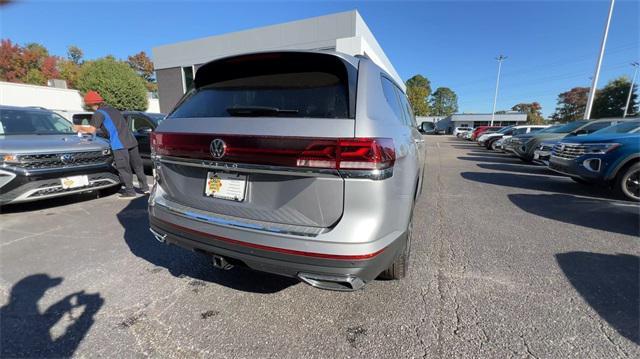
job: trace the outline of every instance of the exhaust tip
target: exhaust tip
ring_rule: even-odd
[[[338,275],[326,275],[306,273],[298,273],[298,278],[311,286],[322,289],[338,291],[354,291],[364,288],[365,282],[360,278],[355,276],[349,275],[342,276]]]
[[[162,234],[152,228],[149,228],[150,231],[154,236],[157,241],[164,244],[166,241],[167,234]]]
[[[229,263],[229,261],[224,257],[217,255],[212,255],[212,262],[214,267],[220,269],[225,270],[229,270],[233,268],[233,264]]]

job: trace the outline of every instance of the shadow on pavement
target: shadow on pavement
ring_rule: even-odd
[[[555,176],[540,175],[534,174],[528,175],[509,173],[483,172],[462,172],[461,175],[465,179],[477,182],[529,190],[556,193],[615,199],[613,193],[604,187],[578,184],[568,178]]]
[[[147,196],[134,199],[121,211],[116,215],[124,230],[124,240],[133,254],[157,266],[165,268],[174,276],[179,277],[187,276],[192,278],[215,283],[237,290],[259,293],[274,293],[300,283],[296,279],[255,271],[237,266],[230,270],[224,271],[214,268],[210,257],[204,254],[190,251],[177,246],[160,244],[149,231],[149,225],[147,207]]]
[[[590,306],[613,328],[621,335],[635,343],[640,344],[639,322],[640,314],[640,291],[639,286],[640,258],[634,255],[622,254],[615,255],[583,252],[569,252],[555,255],[557,262],[572,285]]]
[[[500,163],[522,164],[527,165],[520,160],[516,158],[503,156],[498,156],[494,155],[492,156],[474,155],[468,154],[470,156],[461,156],[456,158],[461,160],[477,162]]]
[[[543,166],[534,166],[520,163],[506,164],[490,164],[480,163],[476,165],[481,168],[485,169],[517,173],[522,173],[544,175],[558,177],[566,177],[566,176],[556,173]]]
[[[585,227],[632,236],[640,236],[640,207],[632,204],[620,204],[606,200],[579,197],[562,194],[511,194],[507,197],[518,207],[527,212],[550,219]]]
[[[53,278],[45,274],[36,274],[23,278],[12,287],[8,303],[0,309],[0,357],[68,357],[72,356],[94,322],[94,316],[102,307],[104,300],[98,293],[88,294],[83,291],[70,294],[41,312],[38,303],[48,289],[58,286],[62,282],[63,278]],[[61,319],[63,323],[70,322],[64,331],[60,329],[53,329]]]
[[[95,199],[98,195],[92,191],[91,193],[77,194],[60,197],[46,199],[30,202],[12,204],[0,206],[0,213],[4,214],[7,213],[16,213],[36,211],[46,209],[51,209],[71,204],[89,201]]]

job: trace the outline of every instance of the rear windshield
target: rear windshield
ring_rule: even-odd
[[[73,122],[76,125],[89,125],[92,117],[92,114],[75,114],[72,116]]]
[[[66,134],[70,134],[74,133],[71,123],[59,115],[52,112],[45,111],[23,110],[15,110],[0,110],[0,135],[12,135],[35,134],[41,135]]]
[[[640,120],[634,120],[632,121],[627,121],[620,123],[616,125],[607,127],[594,132],[594,134],[618,133],[632,133],[640,131]]]
[[[573,131],[587,123],[587,121],[574,121],[561,126],[556,127],[551,129],[547,131],[544,132],[548,133],[569,133]]]
[[[355,108],[356,69],[350,64],[334,55],[313,53],[269,53],[242,56],[209,63],[198,69],[195,81],[195,89],[186,96],[169,116],[173,118],[206,117],[260,117],[345,118],[355,118]]]

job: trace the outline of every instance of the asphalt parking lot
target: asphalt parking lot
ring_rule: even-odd
[[[409,277],[402,281],[375,281],[359,292],[343,293],[318,290],[294,280],[238,268],[227,271],[215,270],[205,256],[157,243],[148,231],[145,197],[126,202],[113,196],[95,199],[90,195],[4,208],[0,220],[0,280],[1,356],[214,357],[553,357],[606,358],[639,356],[640,206],[614,199],[607,190],[575,184],[540,167],[526,164],[504,154],[490,153],[471,143],[446,136],[429,136],[424,193],[415,210],[415,235]]]

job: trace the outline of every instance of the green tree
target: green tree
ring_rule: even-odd
[[[22,82],[24,83],[36,85],[46,85],[47,79],[44,75],[39,69],[35,68],[32,68],[27,71],[26,75],[22,78]]]
[[[144,80],[135,73],[126,63],[114,60],[111,56],[111,58],[105,58],[90,62],[85,62],[78,77],[77,89],[84,93],[93,90],[98,91],[108,104],[120,110],[145,110],[148,105],[146,90]]]
[[[431,89],[430,80],[419,74],[412,77],[406,81],[407,93],[408,99],[416,116],[427,116],[430,112],[428,98],[431,93]]]
[[[78,77],[81,69],[81,66],[80,66],[71,60],[61,59],[63,60],[58,61],[58,70],[62,79],[66,80],[67,84],[69,88],[76,88],[77,84]]]
[[[72,46],[68,46],[67,54],[67,58],[73,63],[77,65],[80,65],[82,61],[83,55],[83,51],[78,47],[74,45],[70,45]]]
[[[541,112],[542,108],[538,102],[534,102],[530,103],[520,103],[513,106],[511,110],[521,112],[527,114],[527,123],[532,124],[544,124],[544,119]]]
[[[437,116],[448,116],[458,111],[457,96],[454,91],[447,87],[438,87],[432,95],[430,100],[431,108],[431,114]]]
[[[589,91],[589,87],[575,87],[568,91],[561,93],[558,97],[556,110],[552,117],[555,121],[566,122],[582,119],[584,116]]]
[[[595,119],[613,117],[621,117],[623,114],[631,83],[627,78],[623,76],[610,81],[601,89],[597,91],[594,101],[591,118]],[[629,107],[628,113],[634,114],[637,110],[637,95],[635,92],[635,84],[634,87],[634,92]]]

